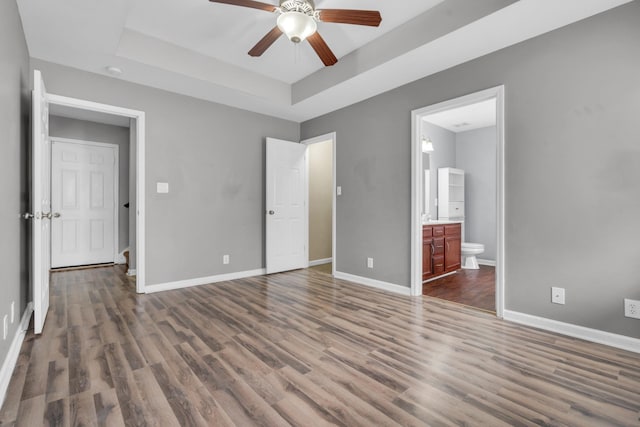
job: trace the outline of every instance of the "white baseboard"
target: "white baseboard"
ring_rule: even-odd
[[[338,279],[349,281],[359,284],[383,290],[403,295],[410,296],[411,294],[411,290],[409,287],[405,287],[387,282],[377,280],[373,279],[341,272],[336,271],[334,277]]]
[[[633,352],[640,353],[640,339],[576,325],[536,316],[508,310],[504,310],[503,319],[509,321],[573,337]]]
[[[478,258],[477,260],[479,265],[491,266],[495,267],[496,266],[496,262],[495,260],[491,260],[481,259]]]
[[[327,264],[332,263],[333,259],[331,258],[324,258],[326,259],[321,259],[310,261],[309,262],[309,267],[310,267]]]
[[[136,269],[128,269],[127,274],[126,272],[127,276],[136,276]]]
[[[8,387],[20,352],[21,347],[25,337],[33,311],[33,303],[29,302],[23,314],[21,321],[15,334],[8,352],[0,370],[0,408],[3,405]]]
[[[170,290],[180,289],[225,281],[240,279],[250,277],[258,276],[266,274],[266,269],[257,269],[248,271],[231,273],[212,276],[178,281],[171,282],[153,285],[148,285],[144,288],[146,293],[152,293]]]

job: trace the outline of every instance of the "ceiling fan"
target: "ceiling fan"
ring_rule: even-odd
[[[339,9],[316,9],[313,0],[280,0],[280,6],[251,0],[209,0],[215,3],[221,3],[257,9],[279,14],[277,21],[277,25],[248,52],[250,56],[259,57],[284,33],[293,43],[299,43],[307,39],[326,67],[336,64],[338,61],[334,54],[324,40],[317,31],[317,22],[323,22],[349,24],[378,27],[382,19],[379,11]]]

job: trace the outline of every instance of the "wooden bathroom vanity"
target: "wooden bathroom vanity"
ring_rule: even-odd
[[[431,280],[438,277],[455,271],[461,268],[461,224],[453,222],[449,223],[427,224],[423,225],[423,282]]]

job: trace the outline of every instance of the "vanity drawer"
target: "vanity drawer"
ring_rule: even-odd
[[[444,236],[445,232],[445,227],[443,226],[433,226],[433,236],[435,237]]]
[[[430,226],[423,226],[423,238],[429,238],[433,236],[433,228]]]
[[[444,238],[434,238],[433,240],[433,244],[434,248],[433,255],[440,255],[444,256],[445,250],[445,242]]]
[[[461,236],[461,224],[451,224],[449,225],[445,225],[445,236],[450,237],[456,237]]]
[[[444,255],[438,255],[440,256],[435,256],[432,258],[433,266],[433,274],[437,275],[440,274],[444,273],[445,270]]]

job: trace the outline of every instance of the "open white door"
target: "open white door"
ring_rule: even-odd
[[[32,222],[32,262],[31,266],[32,292],[34,303],[34,332],[38,334],[42,333],[49,305],[50,251],[50,223],[51,215],[50,190],[51,146],[49,140],[49,111],[46,91],[40,71],[34,70],[34,87],[32,99],[32,186],[31,190]]]
[[[267,274],[308,267],[308,254],[307,241],[308,237],[307,168],[307,146],[294,142],[267,138],[266,153],[266,270]]]

